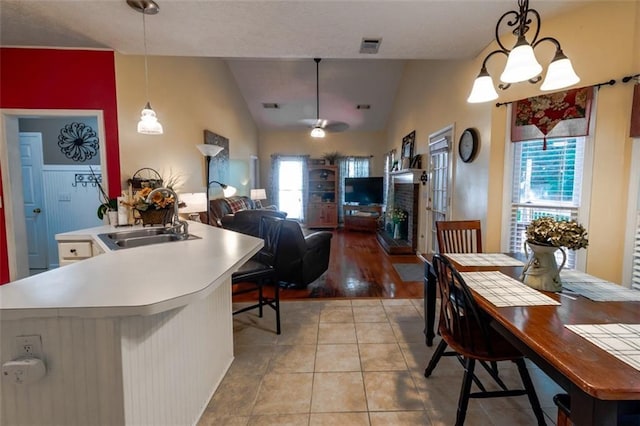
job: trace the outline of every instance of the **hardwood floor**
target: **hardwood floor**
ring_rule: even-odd
[[[393,265],[395,263],[410,263],[419,265],[423,263],[414,255],[389,255],[379,246],[374,233],[338,230],[332,231],[333,235],[331,243],[331,256],[328,270],[317,280],[304,289],[282,288],[279,296],[283,300],[313,298],[363,298],[367,297],[386,298],[420,298],[423,294],[423,281],[402,281]],[[240,302],[254,299],[256,295],[243,295],[234,297],[234,302]]]

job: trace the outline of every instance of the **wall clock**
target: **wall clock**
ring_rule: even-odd
[[[463,132],[460,138],[458,147],[459,155],[462,161],[467,163],[472,161],[477,153],[479,140],[478,134],[476,130],[472,128],[466,128]]]

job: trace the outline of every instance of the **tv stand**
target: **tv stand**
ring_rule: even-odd
[[[343,205],[344,221],[344,230],[355,230],[372,232],[376,232],[378,228],[378,220],[382,215],[382,205]]]

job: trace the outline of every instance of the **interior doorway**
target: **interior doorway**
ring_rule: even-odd
[[[93,118],[95,123],[95,136],[97,140],[97,149],[95,153],[94,169],[100,174],[105,190],[107,185],[104,121],[102,111],[96,110],[13,110],[1,109],[0,114],[0,156],[2,173],[3,197],[6,224],[8,257],[10,280],[15,280],[29,275],[30,245],[28,227],[28,219],[25,209],[30,200],[26,200],[24,188],[25,179],[23,175],[23,151],[20,141],[21,120],[29,120],[77,118]],[[99,225],[95,212],[99,204],[98,189],[80,185],[81,190],[77,190],[70,184],[78,179],[79,169],[89,171],[87,165],[67,164],[48,164],[45,160],[40,178],[43,183],[43,207],[33,207],[40,208],[39,220],[46,223],[47,238],[45,248],[38,242],[38,249],[47,252],[47,269],[58,265],[57,247],[53,235],[75,229]],[[73,157],[77,139],[59,145],[57,137],[53,144],[59,155]],[[43,139],[43,152],[52,148],[50,140]],[[62,153],[64,145],[69,149]],[[76,198],[77,193],[81,195],[82,199]],[[43,173],[50,173],[45,178]],[[63,228],[71,225],[71,229]]]
[[[428,237],[426,244],[428,252],[433,253],[437,252],[437,243],[435,223],[437,221],[447,220],[450,216],[451,202],[450,188],[452,188],[452,160],[451,151],[453,136],[453,126],[448,126],[429,136],[429,156],[430,160],[429,169],[430,180],[427,208],[427,219],[424,226],[428,227],[425,233]]]

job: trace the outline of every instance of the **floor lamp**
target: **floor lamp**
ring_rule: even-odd
[[[209,198],[210,176],[210,166],[211,158],[219,154],[224,148],[220,146],[216,145],[208,144],[198,144],[196,146],[201,153],[205,156],[206,164],[206,178],[207,186],[206,184],[207,194],[207,216],[208,224],[211,225],[211,215]]]

